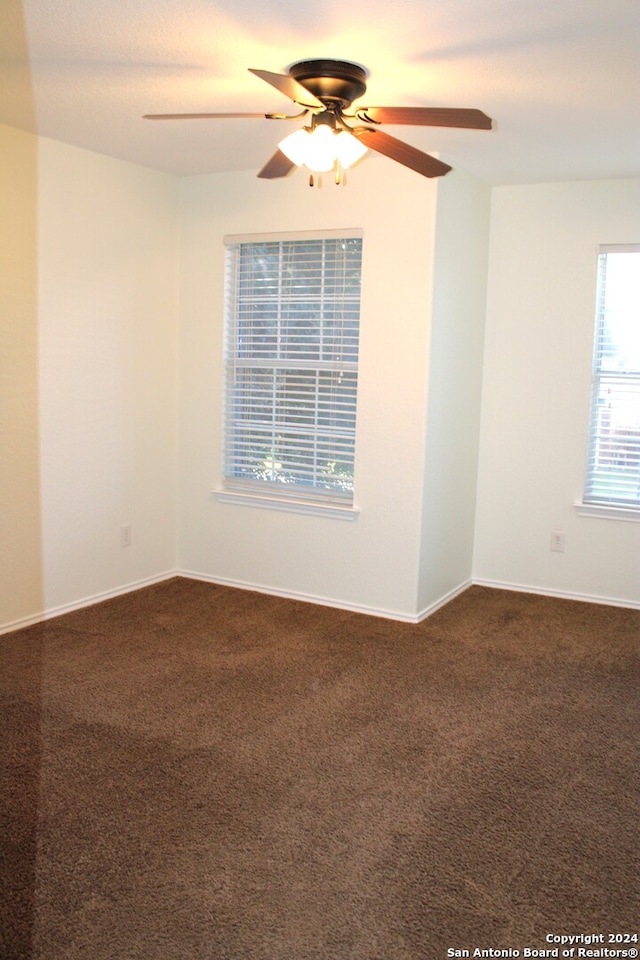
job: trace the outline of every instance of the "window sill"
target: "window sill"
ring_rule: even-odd
[[[316,516],[347,521],[356,521],[359,515],[359,509],[352,506],[340,506],[334,503],[309,502],[302,500],[282,498],[240,491],[217,489],[213,491],[215,497],[219,502],[243,506]]]
[[[579,516],[601,518],[635,522],[640,522],[640,508],[630,507],[616,507],[603,504],[577,502],[573,505]]]

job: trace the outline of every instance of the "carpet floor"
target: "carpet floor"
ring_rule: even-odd
[[[560,944],[547,936],[584,936],[637,934],[640,914],[639,781],[640,611],[472,587],[419,626],[177,578],[0,638],[2,893],[0,955],[4,960],[433,960],[480,950],[551,950]]]

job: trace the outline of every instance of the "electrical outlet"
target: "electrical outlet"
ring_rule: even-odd
[[[550,543],[550,551],[563,553],[565,549],[565,531],[554,530],[551,532]]]
[[[126,547],[131,546],[132,541],[132,537],[131,524],[123,524],[120,529],[121,539],[121,547]]]

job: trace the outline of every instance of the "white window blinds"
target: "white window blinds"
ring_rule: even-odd
[[[589,428],[589,440],[585,481],[584,502],[614,506],[640,506],[640,245],[601,247],[599,254],[594,356]]]
[[[226,265],[225,432],[223,468],[225,487],[325,502],[353,503],[362,241],[360,235],[344,235],[316,236],[299,239],[253,239],[247,242],[227,241]]]

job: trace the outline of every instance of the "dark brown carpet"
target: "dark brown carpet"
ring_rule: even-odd
[[[0,638],[0,688],[2,708],[2,958],[45,960],[416,960],[444,958],[448,948],[549,948],[544,936],[638,929],[638,789],[640,612],[473,587],[421,625],[414,626],[177,578]]]

